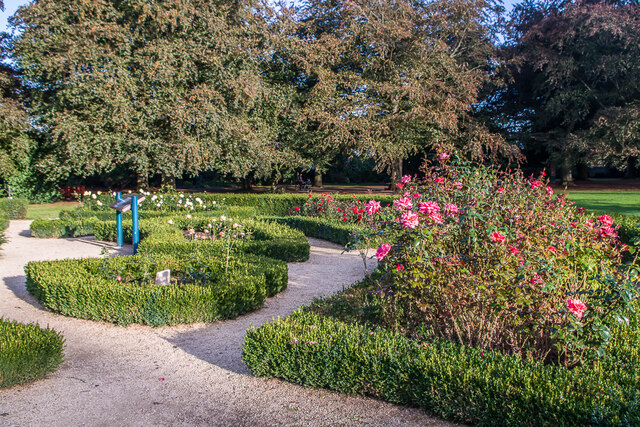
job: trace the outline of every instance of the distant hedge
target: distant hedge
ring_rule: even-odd
[[[56,370],[63,360],[63,351],[64,341],[61,334],[49,328],[44,329],[34,324],[24,324],[0,318],[0,389],[37,380]]]
[[[160,254],[142,255],[108,258],[31,262],[25,268],[27,279],[27,290],[46,307],[53,311],[74,317],[112,322],[122,325],[134,323],[156,326],[198,322],[208,322],[235,317],[240,314],[262,307],[265,297],[274,295],[286,288],[288,279],[286,263],[274,259],[246,257],[242,260],[235,258],[230,261],[227,270],[225,259],[194,255],[183,257]],[[181,280],[168,285],[154,285],[155,273],[170,268],[172,277]]]
[[[28,203],[28,199],[18,198],[0,198],[0,211],[5,212],[10,219],[23,219],[27,216]]]
[[[514,425],[521,426],[544,425],[640,425],[640,326],[636,317],[634,327],[615,332],[611,357],[594,366],[571,369],[525,361],[516,356],[509,356],[496,352],[486,352],[447,341],[417,342],[398,333],[384,330],[373,330],[360,324],[349,324],[313,313],[299,311],[288,317],[248,331],[243,347],[243,360],[254,375],[280,378],[309,387],[330,389],[345,393],[369,395],[392,402],[417,406],[428,412],[450,420],[481,425]]]

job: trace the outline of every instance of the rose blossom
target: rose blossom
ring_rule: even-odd
[[[436,183],[440,184],[444,184],[444,179],[441,177],[437,177],[435,180]]]
[[[380,202],[374,200],[370,200],[366,205],[365,203],[365,210],[368,215],[374,215],[381,207]]]
[[[411,200],[407,197],[402,197],[394,201],[394,207],[397,209],[403,209],[407,210],[412,208],[412,204]]]
[[[513,254],[517,254],[519,251],[516,247],[512,247],[508,250]]]
[[[587,308],[587,307],[581,300],[577,299],[568,299],[567,303],[567,307],[568,311],[574,314],[578,319],[582,319],[584,312]]]
[[[399,264],[396,266],[396,270],[399,271],[401,271],[405,269],[404,265],[403,264]]]
[[[446,204],[444,207],[444,213],[449,216],[455,216],[459,214],[459,209],[457,205],[455,204]]]
[[[434,213],[429,214],[428,217],[430,219],[436,224],[442,224],[443,222],[443,217],[438,213],[434,212]]]
[[[428,214],[437,213],[440,209],[439,205],[435,202],[431,201],[427,201],[429,202],[420,202],[419,205],[419,212],[422,213]]]
[[[462,182],[458,181],[453,182],[452,184],[457,190],[461,190],[462,188]]]
[[[450,156],[448,153],[444,152],[443,152],[439,155],[439,159],[445,161],[443,160],[447,160],[451,157]]]
[[[384,243],[377,249],[376,253],[376,257],[378,261],[382,261],[386,255],[387,255],[391,248],[390,244]]]
[[[498,242],[503,243],[506,237],[500,233],[498,232],[492,232],[490,235],[490,240]]]
[[[546,189],[546,193],[550,198],[554,193],[553,189],[549,186],[547,186]]]
[[[535,189],[540,187],[542,186],[542,182],[538,180],[534,180],[533,182],[532,180],[530,187],[531,189]]]
[[[403,213],[400,219],[401,223],[402,223],[403,227],[412,229],[418,226],[419,220],[419,218],[417,214],[413,212],[409,211],[404,213]]]
[[[598,231],[600,237],[615,237],[617,233],[615,229],[614,228],[610,226],[605,226],[607,227],[601,227]]]
[[[503,193],[505,192],[504,188],[501,187],[497,189],[498,194],[499,193]]]
[[[401,182],[404,184],[406,184],[412,181],[412,179],[411,175],[404,175],[403,177],[402,175]]]
[[[604,226],[609,226],[609,227],[613,225],[613,221],[611,217],[608,215],[603,215],[596,218],[601,222],[602,222]]]

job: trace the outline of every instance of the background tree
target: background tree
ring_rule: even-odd
[[[74,0],[62,3],[49,0],[42,0],[21,8],[11,21],[20,31],[13,43],[13,58],[32,92],[32,114],[47,137],[47,155],[38,165],[53,180],[59,181],[72,173],[84,176],[111,170],[118,165],[128,167],[137,174],[143,186],[149,174],[160,173],[166,182],[182,175],[213,169],[236,178],[247,177],[250,173],[269,175],[282,154],[274,143],[273,132],[264,113],[269,94],[256,67],[265,35],[258,7],[250,2],[189,0],[171,0],[163,2],[134,1]]]
[[[640,99],[640,11],[637,1],[576,0],[564,1],[523,2],[514,9],[510,36],[504,52],[511,79],[501,98],[506,123],[517,129],[517,137],[530,156],[537,151],[562,164],[564,182],[572,180],[571,170],[574,166],[590,162],[613,161],[619,165],[621,157],[636,158],[634,146],[638,140],[635,128],[631,125]]]
[[[300,71],[299,75],[308,86],[306,99],[299,118],[323,142],[322,147],[333,147],[375,157],[379,169],[389,170],[394,183],[402,174],[402,160],[411,154],[434,147],[442,149],[457,141],[459,148],[475,155],[486,154],[486,149],[498,151],[506,148],[499,139],[489,137],[482,125],[472,122],[471,111],[486,74],[484,68],[490,60],[492,30],[491,26],[492,4],[485,1],[458,1],[412,2],[403,0],[392,2],[355,0],[339,2],[328,0],[313,0],[304,3],[296,17],[299,23],[296,28],[298,47],[292,50],[289,60]]]

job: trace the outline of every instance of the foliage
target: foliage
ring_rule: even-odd
[[[243,359],[254,375],[280,378],[310,387],[322,387],[345,393],[368,395],[396,403],[417,406],[430,413],[458,422],[483,425],[634,425],[640,423],[640,373],[635,367],[640,361],[640,323],[634,315],[630,328],[614,328],[610,355],[594,365],[568,369],[532,361],[494,351],[485,351],[444,340],[420,341],[409,338],[400,333],[356,323],[352,324],[309,312],[297,311],[291,316],[248,330],[243,347]]]
[[[38,128],[44,130],[44,154],[35,167],[46,173],[49,180],[58,182],[71,174],[83,176],[110,170],[119,166],[135,172],[143,183],[149,175],[160,174],[168,181],[185,173],[192,174],[211,169],[237,177],[246,177],[249,173],[270,174],[274,164],[281,164],[287,153],[275,144],[269,118],[272,109],[269,90],[262,80],[257,66],[266,40],[264,15],[258,2],[211,2],[198,0],[103,2],[70,1],[61,6],[57,1],[48,0],[31,3],[19,9],[11,21],[16,31],[11,43],[11,59],[31,90],[30,104]]]
[[[427,169],[425,182],[410,185],[406,194],[394,203],[395,212],[381,211],[382,220],[377,223],[383,234],[383,243],[376,252],[385,274],[379,282],[385,325],[407,330],[411,333],[447,338],[463,344],[485,349],[495,349],[543,361],[574,365],[603,353],[610,340],[610,330],[618,323],[627,323],[632,300],[639,296],[636,267],[621,267],[621,251],[627,250],[619,240],[611,218],[605,215],[595,219],[574,208],[562,197],[555,197],[542,179],[524,178],[520,172],[501,173],[496,170],[462,163],[450,165],[443,161],[442,166]]]
[[[267,295],[273,295],[287,287],[287,267],[285,263],[267,258],[233,258],[227,273],[222,259],[194,254],[187,256],[148,254],[111,258],[32,262],[25,267],[28,291],[49,309],[73,317],[112,322],[122,325],[137,323],[155,326],[200,322],[208,322],[235,317],[243,313],[259,308]],[[157,272],[169,268],[174,281],[168,285],[155,285],[154,279]]]
[[[0,211],[5,212],[10,219],[23,219],[26,217],[28,206],[28,200],[21,198],[0,198]]]
[[[542,151],[553,155],[552,159],[563,163],[566,170],[579,161],[596,164],[606,161],[618,165],[638,156],[638,128],[636,122],[640,92],[640,9],[635,1],[551,1],[523,2],[514,9],[511,33],[504,51],[507,66],[509,83],[504,91],[496,93],[502,122],[506,127],[510,127],[531,152]]]
[[[61,334],[49,328],[44,329],[35,324],[23,324],[6,319],[0,318],[0,388],[10,387],[17,384],[23,384],[43,378],[50,372],[54,372],[63,361],[63,352],[64,340]]]

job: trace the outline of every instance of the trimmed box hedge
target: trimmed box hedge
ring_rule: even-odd
[[[28,203],[28,199],[18,198],[0,198],[0,211],[6,212],[7,216],[11,219],[23,219],[27,216]]]
[[[10,387],[14,385],[27,383],[44,377],[49,373],[54,372],[63,361],[63,352],[64,340],[61,334],[49,328],[41,328],[35,324],[24,324],[6,319],[0,318],[0,388]]]
[[[229,263],[229,269],[225,270],[226,260],[198,255],[186,257],[152,254],[131,256],[72,260],[29,262],[25,268],[28,291],[46,307],[55,312],[74,317],[104,321],[125,325],[136,323],[154,326],[199,322],[208,322],[235,317],[262,306],[265,297],[274,295],[286,288],[288,280],[287,266],[284,262],[272,259],[248,257],[241,260],[234,257]],[[155,273],[169,268],[174,278],[190,278],[188,282],[165,285],[154,285]]]
[[[384,330],[373,330],[361,324],[348,324],[336,319],[298,310],[293,315],[248,331],[243,347],[243,359],[254,375],[279,378],[313,388],[326,388],[350,394],[369,395],[392,402],[411,405],[450,420],[481,425],[640,425],[640,327],[637,316],[633,321],[633,327],[615,333],[612,355],[594,366],[570,369],[526,361],[496,352],[484,352],[447,341],[417,342],[400,334]]]

